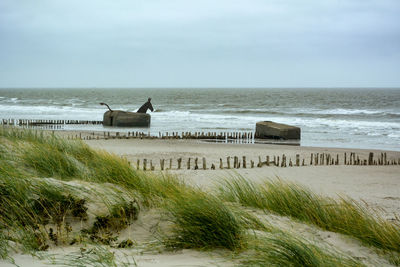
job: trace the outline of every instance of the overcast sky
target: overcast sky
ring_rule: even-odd
[[[0,0],[0,87],[344,87],[400,87],[400,0],[163,0],[4,0]]]

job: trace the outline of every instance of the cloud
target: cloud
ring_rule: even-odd
[[[0,7],[0,86],[83,86],[87,85],[146,86],[212,86],[216,85],[239,86],[303,86],[314,85],[313,75],[319,86],[332,86],[347,83],[361,86],[380,85],[400,86],[400,25],[399,21],[400,3],[396,0],[328,0],[324,1],[310,0],[303,1],[289,0],[226,0],[214,1],[210,0],[194,1],[172,0],[68,1],[58,0],[23,1],[2,0]]]

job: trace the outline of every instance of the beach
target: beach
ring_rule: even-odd
[[[31,229],[14,223],[15,219],[5,218],[9,236],[5,235],[6,244],[0,265],[12,266],[13,262],[21,266],[92,264],[109,260],[108,266],[247,266],[249,259],[260,257],[258,266],[283,259],[284,255],[274,258],[272,253],[280,253],[291,246],[312,250],[315,260],[334,266],[398,266],[400,261],[399,234],[400,199],[399,90],[395,89],[269,89],[204,89],[200,91],[193,89],[84,89],[0,89],[1,134],[0,153],[2,183],[35,202],[49,199],[51,215],[37,211],[32,215],[31,207],[23,199],[8,202],[17,219],[31,216],[36,220]],[[134,112],[148,96],[153,96],[153,109],[150,128],[102,126],[103,107],[98,104],[111,97],[110,107]],[[226,231],[206,238],[207,242],[187,241],[170,245],[170,236],[180,237],[183,233],[175,232],[181,218],[191,219],[185,227],[194,227],[194,236],[212,232],[226,222],[241,221],[233,246],[219,243]],[[254,139],[256,122],[269,120],[301,127],[301,140],[290,141]],[[84,218],[73,216],[73,211],[61,209],[61,224],[58,205],[70,201],[86,210]],[[124,217],[133,200],[139,213],[134,219]],[[39,244],[26,244],[23,238],[13,235],[27,232],[27,236]],[[288,261],[277,265],[294,264],[298,257],[288,257]],[[106,224],[107,220],[118,221],[116,229]],[[174,214],[180,207],[187,208],[183,214]],[[179,202],[174,210],[168,208],[173,202]],[[251,225],[249,219],[265,226]],[[286,242],[268,247],[282,239]],[[29,180],[30,186],[18,185]],[[55,195],[45,193],[48,187]],[[275,207],[270,207],[269,201],[277,203]],[[221,219],[225,211],[229,219]],[[57,229],[57,234],[51,233],[50,228]],[[200,206],[189,206],[198,202],[200,197]],[[18,192],[26,187],[28,192]],[[116,209],[124,212],[115,214]]]
[[[224,143],[218,143],[214,141],[195,140],[126,138],[122,136],[101,140],[102,132],[94,132],[60,131],[44,131],[44,137],[58,136],[69,142],[67,138],[82,136],[83,142],[96,151],[104,151],[128,162],[132,169],[151,175],[175,177],[200,190],[213,194],[218,186],[225,180],[232,180],[239,177],[251,182],[260,183],[279,180],[304,186],[323,197],[332,197],[333,199],[350,198],[377,212],[386,220],[396,222],[400,213],[400,165],[396,165],[400,157],[400,152],[383,150],[312,147],[283,145]],[[167,230],[169,225],[159,210],[145,208],[137,221],[121,231],[119,240],[126,238],[132,239],[139,246],[134,249],[111,249],[117,259],[127,263],[131,258],[139,266],[234,266],[241,261],[233,258],[224,250],[200,251],[188,249],[173,251],[166,251],[158,244],[155,250],[147,247],[154,242],[154,227]],[[310,225],[272,214],[258,214],[263,219],[286,231],[292,231],[318,243],[323,243],[359,259],[371,266],[380,265],[390,266],[389,262],[379,257],[376,251],[359,243],[341,234],[316,228]],[[44,266],[48,264],[48,258],[40,259],[21,254],[11,254],[16,263],[22,266]],[[62,259],[78,255],[78,246],[54,246],[47,252]],[[89,187],[93,193],[108,187],[94,183],[87,184],[76,180],[62,183],[74,187]],[[363,165],[368,159],[371,152],[374,156],[374,160],[379,161],[384,154],[387,165]],[[321,155],[333,157],[328,163],[325,158],[321,163]],[[236,156],[241,165],[235,167],[233,161]],[[358,161],[352,162],[350,156],[353,152]],[[286,165],[282,164],[282,156],[286,156]],[[146,171],[143,171],[143,162],[146,158]],[[57,180],[49,179],[50,183],[59,184]],[[2,261],[3,266],[12,266],[6,261]],[[161,170],[161,160],[164,160],[164,170]],[[94,195],[84,197],[93,201]],[[266,163],[268,155],[270,162],[269,167]],[[343,162],[345,153],[348,163]],[[280,156],[279,166],[273,160],[277,161]],[[296,156],[300,158],[297,167]],[[227,161],[228,156],[230,161],[229,169]],[[177,160],[181,159],[180,169]],[[197,169],[195,163],[196,157],[198,161]],[[316,155],[320,161],[316,164]],[[191,162],[188,170],[188,158]],[[247,165],[243,166],[244,157]],[[202,158],[206,159],[204,167]]]
[[[301,183],[322,194],[333,196],[347,195],[353,198],[365,201],[373,207],[385,208],[388,218],[400,213],[400,165],[376,166],[359,166],[345,165],[341,161],[339,165],[331,165],[309,166],[311,154],[324,153],[335,155],[340,155],[340,160],[343,161],[344,153],[354,152],[363,159],[367,159],[371,151],[377,156],[386,151],[388,159],[397,161],[400,157],[400,152],[396,151],[369,150],[355,149],[325,148],[278,145],[252,144],[227,144],[204,142],[193,140],[165,140],[113,139],[111,140],[87,140],[87,144],[96,149],[102,149],[125,158],[136,168],[137,159],[141,162],[139,169],[143,169],[143,159],[147,159],[149,165],[151,159],[156,172],[160,172],[160,159],[165,159],[165,169],[168,165],[171,158],[174,166],[168,172],[184,178],[193,184],[203,187],[211,187],[218,181],[218,177],[226,177],[238,175],[242,175],[248,179],[258,181],[262,179],[278,177],[282,179]],[[294,162],[297,153],[306,162],[307,166],[289,167],[263,166],[259,169],[256,165],[260,156],[264,162],[267,155],[271,157],[278,156],[282,157],[283,153]],[[233,156],[238,156],[241,160],[244,155],[247,160],[247,168],[241,167],[237,169],[233,168]],[[207,170],[202,170],[202,157],[207,159]],[[177,170],[177,158],[182,158],[182,170]],[[194,170],[194,158],[199,158],[199,170]],[[231,169],[227,169],[227,156],[231,156]],[[187,170],[187,159],[191,157],[191,169]],[[224,169],[219,168],[220,159],[223,160]],[[252,159],[255,163],[254,169],[249,165]],[[216,170],[210,170],[211,164],[216,165]]]

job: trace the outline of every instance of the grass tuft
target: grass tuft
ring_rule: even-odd
[[[350,198],[341,198],[338,200],[331,198],[321,196],[302,186],[280,180],[270,181],[266,181],[262,184],[255,184],[241,177],[230,180],[225,179],[219,189],[221,198],[231,201],[240,202],[242,205],[264,209],[280,215],[287,216],[298,219],[304,222],[311,223],[324,229],[352,236],[371,246],[381,249],[389,250],[400,252],[400,225],[396,222],[387,221],[377,213],[369,209],[364,205]]]
[[[335,251],[331,251],[327,248],[322,248],[303,239],[293,236],[292,234],[280,232],[276,232],[268,236],[253,240],[250,244],[250,255],[246,255],[246,259],[242,261],[243,266],[289,266],[323,267],[327,266],[334,267],[351,267],[364,266],[363,264],[353,258],[347,257]]]
[[[167,241],[168,245],[172,247],[185,248],[203,248],[207,249],[214,248],[225,248],[233,250],[243,247],[243,234],[245,229],[240,219],[228,206],[224,204],[217,198],[210,195],[206,195],[202,192],[186,192],[188,193],[176,196],[167,206],[168,211],[174,224],[173,232],[174,236]]]

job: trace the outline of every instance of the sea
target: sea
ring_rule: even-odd
[[[160,132],[219,132],[254,131],[256,123],[260,121],[271,121],[298,126],[301,130],[301,146],[335,147],[348,148],[381,149],[400,151],[400,88],[232,88],[159,88],[155,89],[143,88],[57,88],[53,89],[43,88],[0,88],[0,119],[96,120],[101,120],[106,109],[100,102],[105,102],[114,110],[136,111],[151,96],[154,109],[151,113],[151,127],[146,129],[136,128],[115,128],[98,125],[63,125],[56,130],[131,131],[143,131],[157,136]]]

